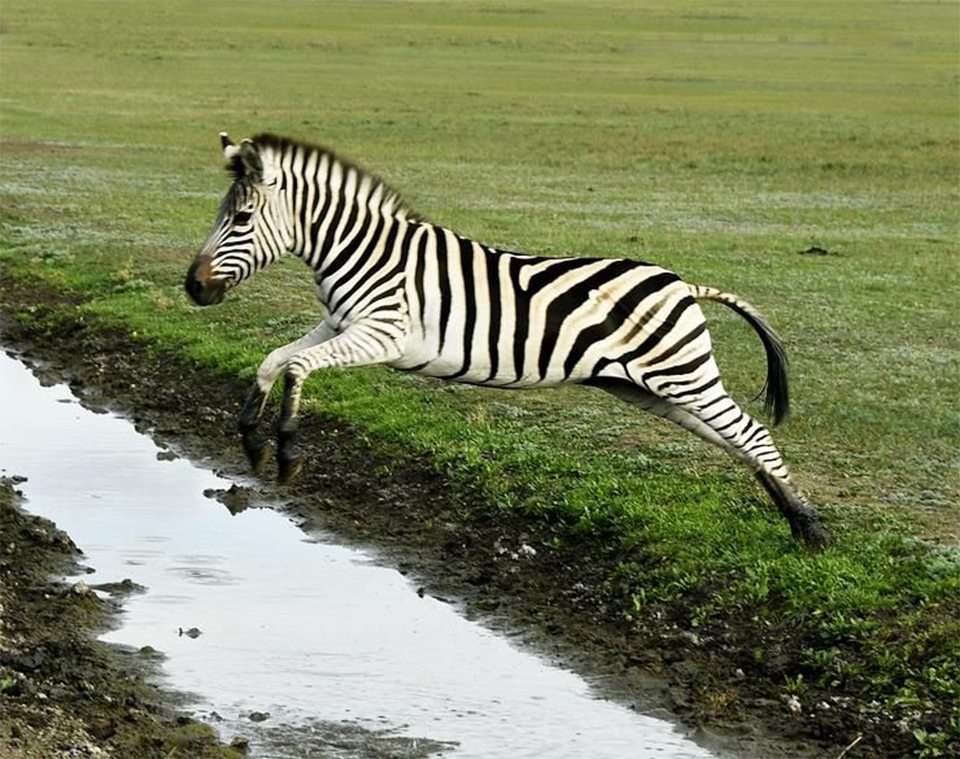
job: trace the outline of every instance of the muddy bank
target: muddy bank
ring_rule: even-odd
[[[212,729],[178,712],[175,698],[153,686],[157,652],[124,650],[94,641],[94,635],[113,623],[123,596],[137,588],[121,583],[100,589],[83,581],[82,553],[68,537],[47,520],[22,512],[14,479],[0,478],[0,527],[3,533],[0,560],[0,755],[13,757],[108,756],[166,757],[171,755],[226,758],[244,756],[241,749],[221,745]],[[103,598],[94,591],[98,589],[111,594]],[[69,574],[65,583],[53,578]]]
[[[303,420],[302,442],[313,462],[296,485],[280,489],[265,477],[253,490],[238,489],[218,495],[236,509],[252,496],[279,494],[305,524],[321,526],[353,540],[379,545],[399,567],[419,578],[426,594],[462,601],[467,613],[496,627],[522,633],[527,642],[587,676],[606,693],[647,713],[676,718],[698,729],[702,742],[746,756],[835,756],[860,735],[855,756],[894,756],[908,753],[914,740],[891,725],[864,723],[853,701],[835,700],[828,709],[798,711],[782,691],[784,668],[804,641],[792,640],[789,631],[774,631],[764,640],[750,639],[749,625],[738,628],[735,619],[716,629],[692,631],[682,609],[655,609],[647,620],[625,620],[611,573],[619,562],[601,533],[574,537],[561,526],[498,511],[437,475],[428,461],[384,455],[334,420],[313,417]],[[69,379],[88,404],[118,408],[161,442],[232,474],[245,473],[233,419],[247,388],[234,378],[217,375],[114,330],[90,327],[73,318],[63,297],[24,289],[5,278],[3,339],[50,363],[50,370]],[[28,320],[9,317],[28,303],[32,309]],[[761,662],[749,654],[760,647],[767,654]]]

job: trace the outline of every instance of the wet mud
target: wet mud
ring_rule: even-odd
[[[782,666],[793,644],[786,630],[765,641],[750,640],[732,623],[716,629],[692,631],[681,610],[659,609],[654,620],[626,620],[613,602],[612,571],[619,562],[602,535],[584,536],[582,542],[553,540],[564,528],[531,517],[504,514],[439,475],[427,460],[386,454],[367,445],[362,437],[336,420],[313,416],[303,420],[300,439],[310,464],[294,486],[276,486],[269,472],[251,486],[209,493],[233,510],[243,510],[253,498],[279,498],[304,528],[327,530],[357,544],[377,546],[380,556],[417,580],[423,594],[457,602],[469,618],[477,618],[581,674],[603,694],[646,714],[678,721],[692,729],[699,742],[719,752],[748,757],[797,756],[835,757],[856,739],[860,758],[906,754],[906,739],[881,725],[866,725],[839,706],[828,713],[797,713],[782,695]],[[3,341],[44,364],[51,377],[66,378],[88,407],[118,410],[165,447],[233,476],[247,474],[234,420],[247,388],[234,377],[218,375],[121,332],[72,318],[63,295],[29,289],[0,274]],[[760,645],[768,654],[761,663],[748,655]],[[28,320],[14,316],[28,304],[31,310]],[[561,544],[563,549],[538,548]]]

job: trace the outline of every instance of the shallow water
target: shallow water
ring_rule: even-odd
[[[0,474],[26,476],[27,509],[52,520],[81,546],[94,573],[84,578],[91,585],[130,579],[147,589],[126,599],[121,626],[103,639],[138,648],[149,645],[166,655],[161,667],[171,687],[192,693],[188,708],[216,725],[226,739],[242,734],[251,741],[251,756],[426,756],[439,752],[454,757],[671,757],[708,757],[712,754],[679,734],[671,725],[594,696],[585,680],[515,647],[510,641],[459,615],[454,607],[418,593],[398,571],[376,564],[373,554],[337,544],[329,535],[305,534],[268,503],[232,515],[222,504],[203,495],[204,490],[229,488],[232,483],[181,458],[172,458],[125,419],[84,409],[64,384],[44,388],[22,363],[0,352]],[[260,722],[249,719],[256,712],[270,716]],[[201,635],[180,634],[197,627]]]

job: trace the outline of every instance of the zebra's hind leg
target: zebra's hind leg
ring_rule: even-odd
[[[789,521],[793,535],[798,538],[802,538],[810,548],[819,549],[828,544],[830,538],[821,525],[815,510],[797,490],[789,483],[789,479],[781,480],[760,469],[753,473],[781,512]]]
[[[817,514],[791,483],[788,472],[766,428],[748,415],[716,385],[714,394],[710,398],[693,400],[685,398],[681,401],[660,396],[627,380],[599,379],[589,383],[658,416],[669,420],[722,449],[748,466],[768,493],[780,512],[788,521],[792,534],[816,551],[827,544],[828,536],[820,524]]]

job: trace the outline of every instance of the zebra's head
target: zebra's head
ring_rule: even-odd
[[[247,138],[237,147],[223,131],[220,135],[223,152],[234,180],[220,207],[213,229],[188,270],[185,284],[187,293],[197,304],[205,306],[221,302],[228,290],[279,258],[288,246],[285,231],[287,227],[282,216],[277,171],[265,162],[259,146]]]

